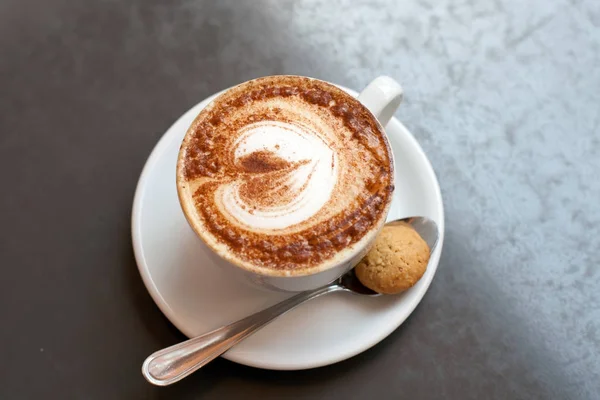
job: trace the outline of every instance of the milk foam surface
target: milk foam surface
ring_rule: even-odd
[[[357,243],[385,217],[393,189],[393,169],[390,149],[379,124],[359,102],[332,85],[307,78],[282,76],[263,78],[248,82],[226,92],[200,113],[186,134],[179,156],[177,180],[179,195],[188,220],[196,232],[212,247],[226,253],[229,259],[244,266],[275,270],[293,270],[317,266]]]

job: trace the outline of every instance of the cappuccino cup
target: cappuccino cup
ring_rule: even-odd
[[[178,196],[186,219],[199,238],[222,260],[219,264],[261,286],[286,291],[301,291],[315,289],[327,284],[354,267],[367,252],[386,221],[394,191],[394,158],[384,127],[402,101],[402,88],[392,78],[382,76],[370,83],[357,98],[330,83],[307,77],[282,75],[264,77],[242,83],[223,92],[201,111],[190,126],[180,147],[176,175]]]

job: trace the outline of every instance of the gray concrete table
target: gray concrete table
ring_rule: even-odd
[[[64,0],[0,1],[0,322],[0,399],[8,399],[275,398],[449,398],[600,399],[600,2],[593,0],[340,1],[169,2],[141,0],[68,1]],[[142,286],[132,255],[129,225],[133,191],[145,158],[164,131],[183,111],[215,91],[254,77],[282,73],[309,75],[359,89],[378,74],[386,73],[403,82],[407,99],[397,115],[418,138],[438,172],[447,211],[447,238],[438,274],[419,308],[397,331],[374,348],[346,362],[315,370],[288,373],[258,370],[219,360],[177,385],[162,390],[148,385],[140,375],[140,364],[147,354],[184,338],[165,319]]]

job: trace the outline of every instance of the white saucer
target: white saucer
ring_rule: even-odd
[[[440,229],[440,238],[425,275],[412,289],[398,296],[362,297],[346,293],[335,293],[310,301],[276,320],[226,353],[223,357],[238,363],[261,368],[281,370],[296,370],[323,366],[349,358],[372,347],[396,329],[411,313],[425,294],[437,269],[444,238],[444,219],[442,199],[435,173],[417,141],[398,120],[392,119],[386,128],[396,159],[395,193],[388,219],[420,215],[434,219]],[[132,232],[135,257],[145,285],[160,309],[179,330],[189,337],[201,334],[256,312],[289,296],[285,293],[271,292],[253,287],[233,279],[217,265],[219,261],[217,257],[209,255],[187,223],[179,205],[175,183],[176,160],[180,144],[188,127],[199,112],[215,95],[194,106],[174,123],[157,144],[144,167],[135,194],[132,215]],[[356,92],[345,89],[355,96]]]

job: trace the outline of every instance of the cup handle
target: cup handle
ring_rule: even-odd
[[[370,83],[359,95],[358,100],[370,110],[384,128],[400,105],[403,97],[403,91],[401,85],[393,79],[387,76],[379,76]]]

